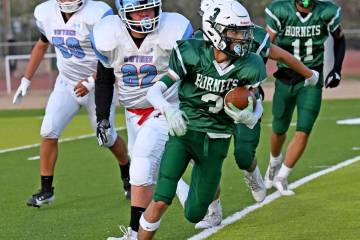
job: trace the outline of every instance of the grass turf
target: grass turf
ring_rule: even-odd
[[[297,195],[290,197],[283,197],[268,205],[254,212],[237,222],[226,227],[209,239],[240,239],[244,240],[249,239],[253,240],[268,239],[280,240],[287,239],[305,240],[310,239],[326,240],[331,239],[345,239],[354,240],[359,239],[360,229],[359,214],[360,216],[360,193],[356,190],[360,188],[360,162],[321,177],[296,189]]]
[[[71,142],[61,143],[59,149],[59,156],[54,179],[56,198],[55,204],[38,209],[26,208],[25,201],[38,187],[39,181],[38,161],[26,161],[28,157],[38,155],[38,148],[0,154],[0,186],[2,197],[0,201],[0,239],[104,239],[109,236],[117,236],[121,233],[117,228],[117,224],[127,225],[129,220],[129,202],[124,199],[119,180],[119,169],[110,152],[105,149],[97,147],[95,138],[90,138]],[[360,131],[360,126],[342,126],[336,125],[335,120],[360,116],[360,107],[357,100],[338,100],[336,101],[324,101],[321,113],[313,132],[307,150],[291,176],[290,181],[293,181],[318,170],[352,157],[356,154],[351,148],[360,146],[357,139]],[[35,110],[33,111],[0,111],[0,130],[2,137],[0,149],[38,143],[38,134],[43,111]],[[227,159],[224,164],[222,184],[222,201],[225,217],[254,203],[243,181],[243,174],[237,169],[232,154],[233,150],[231,146]],[[184,239],[198,232],[193,229],[193,224],[186,222],[179,204],[176,200],[164,217],[156,239]],[[261,139],[257,154],[260,167],[263,174],[267,165],[269,148],[270,118],[272,114],[268,103],[264,106],[266,111],[263,119]],[[64,133],[64,137],[92,133],[86,114],[81,112],[68,127]],[[117,126],[124,125],[122,110],[119,112]],[[289,135],[295,130],[292,126]],[[125,137],[125,131],[119,132]],[[190,176],[188,170],[186,177]]]

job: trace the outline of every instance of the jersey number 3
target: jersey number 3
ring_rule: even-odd
[[[53,45],[59,49],[63,56],[63,57],[67,59],[73,57],[71,56],[75,56],[77,58],[81,59],[85,57],[85,54],[83,50],[80,45],[80,43],[76,38],[72,37],[68,37],[65,42],[64,37],[53,37],[52,39]]]

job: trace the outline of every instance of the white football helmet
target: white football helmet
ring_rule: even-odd
[[[202,15],[203,17],[204,12],[208,9],[217,1],[220,1],[218,0],[201,0],[199,13],[201,17]]]
[[[202,19],[202,30],[204,33],[204,37],[211,41],[215,48],[224,52],[234,57],[244,56],[249,54],[253,38],[253,26],[248,12],[240,3],[235,0],[227,0],[225,1],[217,1],[205,10]]]
[[[68,13],[73,13],[79,10],[85,5],[86,1],[87,0],[67,0],[69,1],[56,0],[58,7],[60,8],[61,12]]]
[[[116,6],[119,14],[122,20],[126,25],[126,27],[135,32],[142,33],[149,33],[155,30],[159,27],[161,15],[162,11],[161,6],[162,5],[161,0],[115,0]],[[128,13],[144,10],[150,8],[154,8],[155,12],[155,17],[153,18],[146,17],[139,21],[132,20]]]

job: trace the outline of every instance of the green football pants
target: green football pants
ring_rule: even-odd
[[[256,151],[259,142],[260,136],[261,126],[260,119],[253,129],[248,128],[246,125],[240,123],[236,125],[234,136],[234,154],[236,162],[239,168],[243,170],[246,170],[250,168],[255,157]]]
[[[195,163],[192,169],[190,188],[188,197],[185,203],[185,216],[190,222],[197,223],[206,215],[208,206],[214,199],[220,180],[223,161],[226,158],[230,142],[230,138],[226,139],[222,138],[213,139],[209,138],[207,134],[203,132],[188,130],[186,134],[182,137],[170,136],[169,140],[166,144],[164,153],[161,161],[158,180],[154,196],[154,201],[162,201],[170,205],[176,193],[177,183],[185,171],[190,160],[193,159]]]
[[[287,85],[276,79],[275,84],[275,92],[273,97],[272,110],[273,117],[272,126],[274,133],[281,135],[287,132],[290,125],[295,107],[297,107],[297,119],[296,130],[310,134],[320,110],[322,97],[322,89],[320,85],[312,87],[304,87],[304,81],[292,86]],[[322,82],[322,79],[318,80]]]

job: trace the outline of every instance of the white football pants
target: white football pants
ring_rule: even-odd
[[[97,120],[96,122],[95,101],[95,95],[93,90],[83,97],[77,97],[74,91],[74,87],[67,81],[58,76],[53,90],[50,96],[47,104],[44,118],[41,127],[40,134],[43,138],[58,139],[65,128],[73,118],[79,111],[81,107],[85,108],[88,114],[92,128],[96,133]],[[115,114],[115,90],[111,106],[110,119],[109,119],[112,129],[113,142],[109,143],[108,147],[113,145],[117,137],[117,135],[114,124]]]
[[[155,111],[140,125],[137,123],[142,116],[126,111],[126,121],[128,137],[128,149],[131,157],[130,172],[130,184],[137,186],[148,186],[156,184],[160,161],[164,151],[165,145],[168,139],[168,126],[164,116]]]

